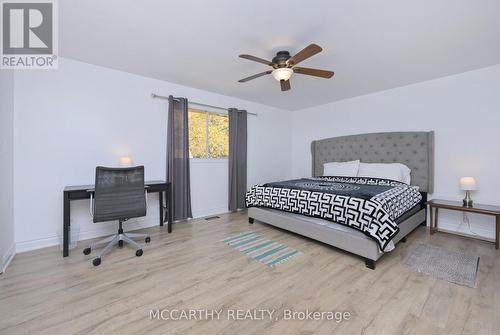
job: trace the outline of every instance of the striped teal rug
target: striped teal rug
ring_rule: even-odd
[[[273,267],[280,264],[294,256],[300,253],[297,250],[290,248],[286,245],[275,241],[266,239],[262,236],[253,232],[243,232],[229,237],[221,241],[223,242],[269,267]]]

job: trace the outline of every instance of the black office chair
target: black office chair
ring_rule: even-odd
[[[142,246],[131,239],[134,238],[144,238],[146,243],[150,243],[150,236],[146,234],[124,233],[122,223],[132,218],[141,217],[145,216],[147,211],[147,194],[144,183],[144,167],[140,166],[129,168],[118,168],[96,167],[95,190],[89,190],[91,193],[90,210],[94,223],[115,220],[119,221],[118,233],[99,241],[92,243],[89,247],[84,249],[83,253],[88,256],[95,247],[108,243],[98,256],[93,261],[93,266],[98,266],[101,262],[103,256],[117,243],[122,248],[124,241],[130,244],[136,248],[136,256],[140,257],[143,253]]]

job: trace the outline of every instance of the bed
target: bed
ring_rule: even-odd
[[[421,224],[426,224],[426,211],[425,204],[428,193],[433,191],[434,167],[434,132],[395,132],[352,135],[318,140],[311,143],[312,165],[312,177],[306,180],[308,189],[302,190],[304,180],[296,180],[258,185],[251,188],[247,194],[248,217],[251,224],[255,220],[287,230],[350,252],[363,257],[368,268],[375,269],[376,261],[400,241],[405,241],[408,234]],[[312,192],[311,187],[326,187],[330,183],[341,185],[378,185],[374,187],[387,187],[388,193],[393,193],[389,188],[398,189],[398,194],[393,198],[409,204],[391,220],[379,219],[388,215],[392,217],[393,213],[377,208],[363,213],[356,211],[340,218],[350,217],[350,221],[338,220],[339,216],[327,216],[318,214],[317,208],[321,208],[323,204],[313,202],[311,198],[320,198],[319,193]],[[379,180],[371,178],[352,178],[323,176],[323,163],[334,162],[346,162],[358,159],[367,163],[403,163],[411,169],[411,185],[404,187],[387,180]],[[344,210],[338,206],[349,207],[363,207],[370,208],[376,205],[386,209],[391,207],[382,201],[373,203],[373,198],[364,198],[352,193],[353,200],[340,195],[335,191],[333,197],[327,194],[331,202],[349,200],[336,207]],[[375,220],[377,218],[376,233],[366,227],[365,221]],[[294,210],[288,210],[284,203],[292,199]],[[256,197],[267,201],[255,201],[255,192],[262,192]]]

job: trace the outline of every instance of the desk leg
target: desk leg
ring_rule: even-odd
[[[499,249],[500,239],[500,215],[497,215],[496,218],[496,236],[495,245],[496,249]]]
[[[164,215],[163,198],[163,193],[161,190],[159,193],[159,208],[160,226],[163,226],[164,220]]]
[[[434,223],[434,232],[437,232],[438,230],[438,212],[439,208],[435,208]]]
[[[431,235],[435,233],[434,226],[434,217],[433,219],[434,210],[432,206],[429,206],[430,225],[430,233]]]
[[[70,205],[69,194],[65,192],[64,191],[63,210],[63,257],[67,257],[69,254],[69,242],[70,222]]]
[[[172,189],[172,184],[170,183],[167,189],[167,198],[168,224],[167,222],[168,230],[167,228],[168,233],[171,233],[172,231],[173,215],[173,208]]]

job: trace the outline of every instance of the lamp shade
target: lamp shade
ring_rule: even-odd
[[[273,78],[274,77],[277,81],[285,80],[285,81],[289,80],[289,79],[293,73],[293,70],[289,68],[278,68],[272,71]]]
[[[476,190],[477,188],[476,180],[472,177],[462,177],[460,180],[460,186],[461,190],[469,191]]]
[[[119,162],[120,166],[123,167],[131,167],[133,164],[132,158],[128,156],[123,156],[125,157],[120,157]]]

